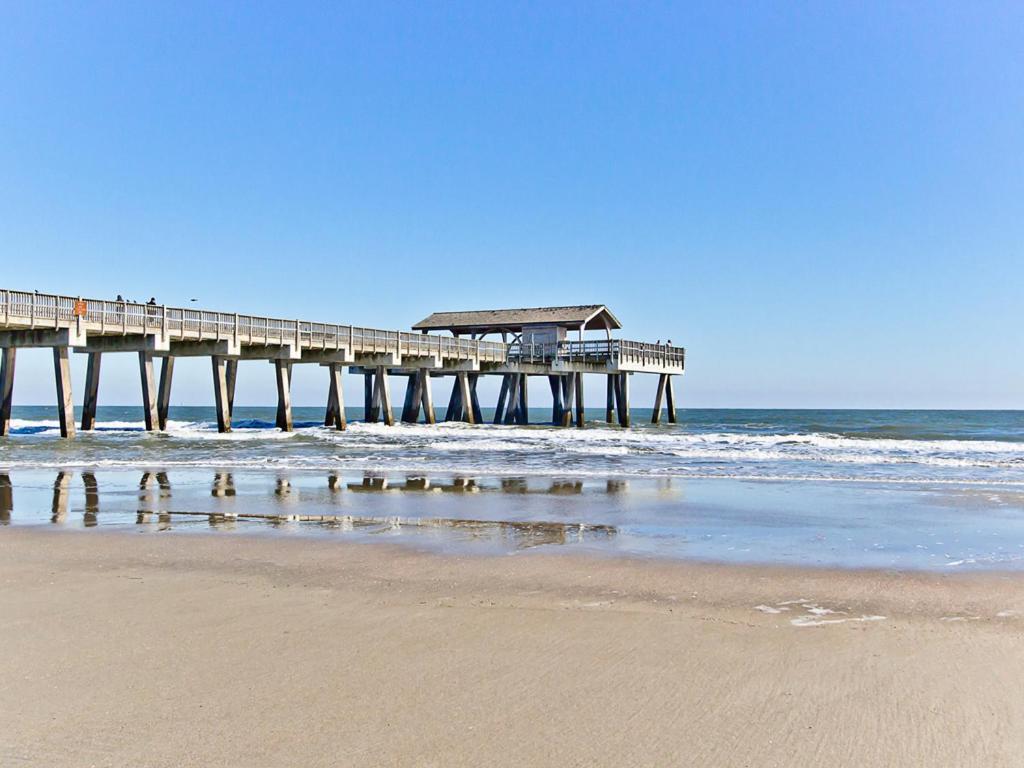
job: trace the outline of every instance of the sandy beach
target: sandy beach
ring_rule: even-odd
[[[0,713],[0,765],[99,766],[266,766],[693,765],[742,766],[1019,765],[1024,743],[1024,579],[1018,574],[941,575],[724,566],[533,553],[492,558],[441,556],[373,544],[232,535],[173,535],[14,529],[0,531]]]

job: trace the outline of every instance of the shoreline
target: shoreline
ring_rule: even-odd
[[[599,557],[561,551],[486,557],[433,554],[381,543],[248,536],[139,536],[136,532],[0,529],[0,643],[0,708],[8,719],[0,740],[0,762],[62,766],[135,764],[164,765],[662,765],[670,762],[715,765],[1014,765],[1024,744],[1024,660],[1019,640],[1024,619],[1024,575],[827,570]]]

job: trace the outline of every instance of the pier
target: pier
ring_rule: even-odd
[[[218,431],[230,432],[239,360],[264,360],[272,364],[277,387],[277,427],[292,431],[291,378],[294,364],[314,364],[327,369],[325,425],[344,431],[346,423],[342,378],[345,371],[363,378],[365,421],[395,424],[391,381],[405,379],[406,386],[399,417],[404,423],[437,423],[433,393],[435,379],[451,384],[444,419],[477,424],[484,422],[476,387],[482,375],[502,378],[493,423],[528,424],[530,378],[544,378],[552,396],[552,425],[584,427],[584,373],[606,376],[606,422],[630,427],[630,378],[635,374],[658,375],[652,421],[658,424],[664,411],[670,424],[677,420],[673,377],[685,371],[685,351],[682,347],[613,338],[622,325],[605,305],[591,305],[436,313],[415,324],[410,332],[121,301],[102,300],[0,289],[0,436],[9,435],[17,349],[52,348],[60,434],[72,438],[76,430],[69,354],[88,354],[80,429],[94,429],[103,354],[126,353],[138,355],[145,429],[165,431],[176,357],[209,357],[211,365]]]

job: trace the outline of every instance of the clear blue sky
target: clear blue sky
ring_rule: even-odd
[[[604,301],[619,315],[628,337],[682,341],[690,350],[682,402],[692,406],[1024,407],[1024,3],[737,4],[396,4],[88,3],[6,2],[0,10],[0,285],[13,288],[182,303],[194,296],[211,308],[404,328],[434,310]],[[45,352],[20,357],[16,403],[53,403],[52,375]],[[105,362],[101,404],[139,402],[134,361]],[[180,369],[175,403],[212,401],[206,361]],[[251,363],[239,383],[240,402],[272,404],[271,372]],[[297,402],[322,402],[321,370],[297,373]]]

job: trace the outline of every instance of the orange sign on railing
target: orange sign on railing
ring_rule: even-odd
[[[84,300],[76,300],[73,307],[73,316],[78,317],[85,317],[87,313],[87,302]]]

